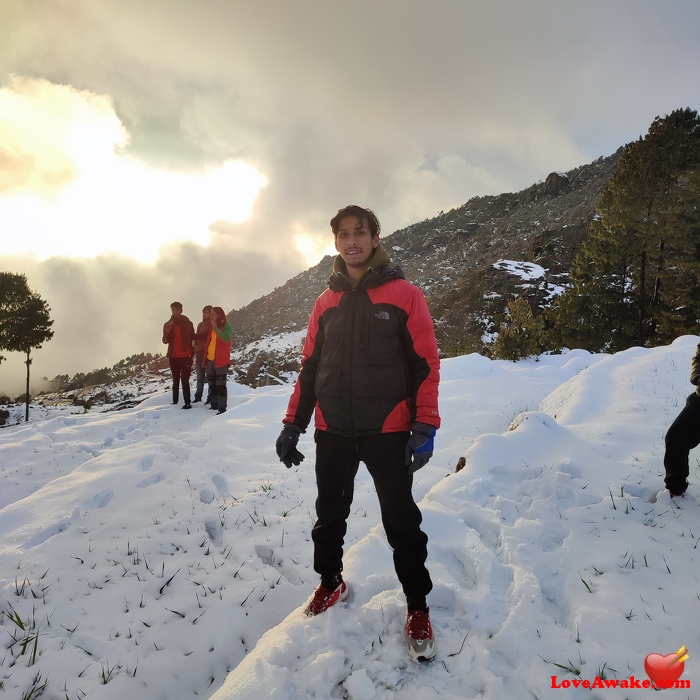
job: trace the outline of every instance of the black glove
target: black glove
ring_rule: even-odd
[[[436,433],[435,427],[427,424],[417,422],[413,423],[411,434],[406,447],[405,456],[405,461],[410,475],[427,464],[433,454],[434,444],[434,437]]]
[[[302,429],[295,425],[289,424],[284,427],[279,436],[276,442],[276,451],[280,461],[284,463],[287,468],[294,466],[298,466],[305,457],[296,448]]]

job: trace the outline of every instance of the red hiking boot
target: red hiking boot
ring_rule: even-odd
[[[421,662],[431,660],[435,655],[436,651],[433,632],[429,616],[429,608],[427,612],[421,610],[409,611],[407,615],[406,630],[409,656],[412,660]]]
[[[308,616],[315,616],[324,612],[337,603],[347,601],[349,597],[349,590],[342,579],[340,583],[334,590],[330,591],[320,584],[316,589],[311,600],[304,613]]]

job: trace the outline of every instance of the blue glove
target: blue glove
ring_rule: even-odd
[[[426,465],[432,456],[434,448],[434,437],[436,433],[436,427],[423,423],[417,422],[412,425],[411,434],[406,447],[405,456],[405,463],[408,467],[408,473],[412,474],[419,469]]]
[[[291,468],[293,465],[297,466],[304,460],[305,456],[296,449],[300,433],[304,431],[294,424],[287,424],[282,430],[276,442],[276,451],[280,461],[284,463],[287,468]]]

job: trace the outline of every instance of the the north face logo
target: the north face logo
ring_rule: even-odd
[[[375,317],[380,320],[390,320],[390,316],[388,312],[384,311],[381,311],[377,313],[376,312]]]

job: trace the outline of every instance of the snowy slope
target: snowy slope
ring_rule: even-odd
[[[414,489],[430,539],[428,564],[436,587],[429,597],[439,656],[427,666],[408,662],[402,633],[405,605],[395,577],[370,480],[361,468],[346,543],[346,577],[352,587],[351,603],[310,621],[302,617],[303,606],[316,584],[310,540],[315,495],[311,430],[299,443],[308,460],[290,471],[277,462],[273,446],[292,386],[251,389],[230,383],[230,411],[217,417],[200,405],[188,413],[171,406],[164,392],[124,411],[56,417],[0,431],[0,682],[9,699],[46,684],[45,698],[212,698],[216,700],[251,698],[560,698],[628,697],[623,690],[551,689],[551,677],[574,679],[558,663],[591,680],[602,671],[609,678],[644,677],[643,660],[649,652],[672,653],[685,643],[691,654],[683,677],[700,686],[692,652],[699,647],[695,622],[700,606],[695,547],[700,529],[695,468],[688,496],[673,503],[662,489],[663,435],[691,388],[686,380],[697,337],[683,337],[669,347],[631,350],[610,357],[581,352],[514,363],[496,362],[474,355],[444,361],[441,388],[442,424],[433,461],[418,473]],[[463,453],[468,466],[458,474],[451,473]]]

